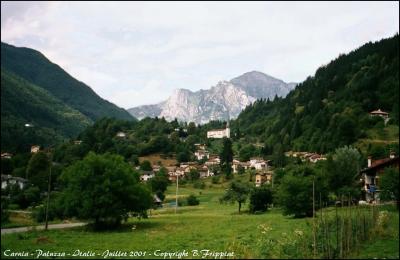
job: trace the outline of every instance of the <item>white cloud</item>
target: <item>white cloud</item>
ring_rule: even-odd
[[[110,101],[114,102],[121,105],[122,107],[131,108],[133,101],[138,105],[142,105],[159,103],[159,101],[168,98],[170,92],[165,90],[162,85],[162,82],[158,80],[150,80],[144,83],[141,88],[129,89],[123,89],[113,93],[110,97]]]
[[[340,53],[345,53],[367,42],[390,36],[398,32],[399,2],[293,2],[289,3],[275,2],[170,2],[166,3],[154,2],[9,2],[3,1],[1,11],[1,33],[2,41],[39,50],[78,79],[85,82],[103,97],[125,108],[143,104],[159,102],[166,98],[174,88],[205,89],[215,84],[214,80],[229,79],[251,70],[259,70],[286,81],[301,81],[313,73],[322,64],[326,64]]]

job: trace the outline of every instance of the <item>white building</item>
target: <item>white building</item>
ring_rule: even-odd
[[[40,148],[40,146],[36,145],[32,146],[31,147],[31,153],[35,153],[39,152]]]
[[[115,135],[120,138],[125,138],[126,136],[127,135],[123,132],[119,132]]]
[[[233,173],[238,173],[240,167],[241,167],[245,170],[249,169],[250,167],[250,163],[248,162],[241,162],[235,159],[234,158],[232,165]]]
[[[230,127],[223,129],[218,129],[207,131],[207,138],[223,138],[225,137],[230,138]]]
[[[20,189],[23,189],[26,184],[27,184],[27,180],[23,178],[11,176],[12,175],[1,175],[1,179],[2,183],[1,184],[1,188],[3,189],[7,188],[8,185],[18,185]]]
[[[146,182],[150,179],[154,177],[154,175],[155,177],[154,172],[150,171],[145,171],[147,172],[142,172],[144,173],[140,176],[140,180]]]
[[[208,159],[209,157],[209,152],[203,150],[199,150],[194,153],[194,154],[197,160],[201,160],[205,158]]]
[[[12,154],[10,153],[6,153],[8,152],[4,153],[1,153],[1,158],[4,159],[11,159],[12,158]]]
[[[248,162],[250,163],[250,167],[254,167],[257,170],[262,170],[267,169],[268,165],[266,161],[262,159],[257,158],[253,158]]]

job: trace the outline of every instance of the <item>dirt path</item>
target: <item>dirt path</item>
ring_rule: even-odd
[[[1,229],[1,233],[2,235],[5,234],[13,233],[24,232],[36,229],[37,230],[44,230],[45,225],[42,225],[38,226],[33,226],[25,227],[11,228]],[[86,225],[88,223],[67,223],[65,224],[50,224],[48,225],[48,229],[60,229],[73,227],[82,226]]]

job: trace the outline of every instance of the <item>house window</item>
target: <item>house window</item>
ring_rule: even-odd
[[[371,177],[371,182],[370,183],[371,185],[375,185],[375,178],[373,177]]]

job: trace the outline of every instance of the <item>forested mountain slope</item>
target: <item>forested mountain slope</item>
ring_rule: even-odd
[[[282,145],[285,149],[304,150],[326,152],[343,145],[351,144],[360,138],[365,138],[368,130],[375,127],[382,127],[384,121],[379,118],[370,117],[369,112],[378,109],[388,112],[391,119],[388,124],[399,125],[399,38],[398,34],[390,38],[373,43],[369,42],[361,47],[345,55],[341,55],[327,65],[319,68],[313,76],[308,78],[300,84],[284,98],[277,98],[273,101],[265,100],[260,100],[247,107],[232,124],[235,131],[243,135],[252,136],[272,147],[276,145]]]

